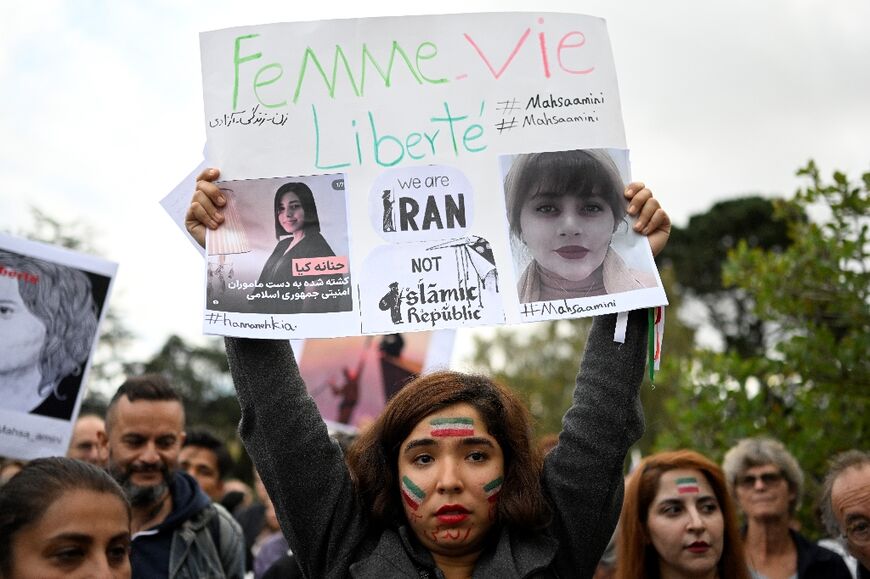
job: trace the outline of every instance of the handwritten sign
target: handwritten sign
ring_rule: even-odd
[[[608,313],[667,303],[646,239],[634,234],[621,195],[630,174],[614,66],[604,20],[573,14],[502,13],[366,19],[261,25],[203,33],[201,37],[208,165],[219,167],[238,206],[239,230],[250,238],[248,251],[209,251],[209,276],[221,281],[206,293],[205,333],[266,337],[324,337],[504,324]],[[297,217],[277,192],[288,183],[302,183],[310,189],[312,204],[297,196],[307,218]],[[319,244],[297,256],[290,255],[306,238]],[[209,247],[228,244],[220,230],[208,238]],[[311,228],[310,214],[316,213],[321,229]]]
[[[98,327],[106,308],[116,264],[64,249],[0,234],[0,348],[3,352],[0,371],[0,455],[22,459],[65,455],[84,391],[87,375],[98,334]]]

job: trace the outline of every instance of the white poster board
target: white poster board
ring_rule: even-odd
[[[45,456],[65,456],[73,426],[78,413],[101,321],[106,309],[117,265],[101,259],[60,248],[0,234],[0,371],[0,456],[29,459]]]
[[[500,13],[363,19],[262,25],[202,33],[201,46],[209,166],[219,167],[229,201],[226,224],[208,239],[209,274],[204,332],[225,335],[298,338],[326,337],[494,325],[603,314],[667,303],[647,242],[632,230],[622,204],[622,190],[630,176],[615,70],[604,20],[573,14]]]

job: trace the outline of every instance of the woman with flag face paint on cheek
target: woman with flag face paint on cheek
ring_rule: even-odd
[[[722,471],[716,464],[696,452],[683,450],[656,454],[646,458],[630,477],[627,485],[618,539],[617,574],[618,579],[714,579],[718,578],[751,579],[744,557],[735,512]]]
[[[414,379],[393,396],[377,420],[358,438],[345,457],[329,438],[327,429],[301,378],[287,340],[226,339],[227,353],[241,409],[239,433],[274,503],[281,526],[305,576],[323,578],[443,577],[447,579],[482,577],[591,578],[616,524],[623,485],[622,463],[628,449],[643,433],[639,391],[646,360],[647,312],[629,312],[624,344],[614,342],[616,315],[596,318],[557,446],[542,460],[533,439],[530,413],[516,394],[486,377],[455,372],[438,372]],[[187,219],[189,232],[200,241],[218,205],[209,182],[217,173],[203,173]],[[670,221],[655,202],[653,212],[642,211],[654,254],[665,246]]]
[[[499,443],[489,432],[479,411],[469,404],[461,403],[432,414],[418,424],[401,445],[398,460],[398,473],[402,483],[402,495],[405,502],[405,514],[412,529],[437,562],[442,554],[464,553],[481,547],[496,519],[497,505],[504,474],[504,457]]]

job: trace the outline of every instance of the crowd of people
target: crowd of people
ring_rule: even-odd
[[[643,433],[644,419],[639,394],[647,356],[648,318],[645,312],[630,312],[623,343],[614,342],[616,315],[599,316],[593,324],[561,432],[543,448],[533,439],[530,413],[515,393],[485,376],[444,371],[417,377],[392,397],[379,417],[352,442],[331,436],[306,388],[287,341],[226,338],[226,350],[241,410],[239,436],[254,464],[255,491],[228,477],[232,462],[226,444],[203,429],[186,429],[184,403],[176,389],[158,374],[129,377],[112,397],[104,416],[79,416],[67,457],[3,464],[0,492],[0,579],[39,577],[194,578],[209,577],[406,578],[492,578],[751,579],[870,578],[870,452],[855,449],[834,458],[819,504],[836,553],[801,535],[794,516],[803,495],[803,472],[783,443],[761,436],[737,441],[720,466],[694,448],[648,455],[625,477],[624,458]],[[626,213],[638,217],[637,230],[647,234],[654,254],[666,245],[671,222],[647,188],[634,183],[625,189]],[[218,227],[222,202],[215,169],[201,174],[188,217],[188,230],[202,244],[206,227]]]

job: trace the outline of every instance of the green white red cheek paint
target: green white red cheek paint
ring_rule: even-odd
[[[474,423],[472,418],[462,417],[457,417],[449,418],[446,417],[442,418],[435,418],[430,421],[431,430],[430,434],[433,438],[440,437],[461,437],[474,436]]]
[[[489,502],[493,503],[497,500],[501,490],[503,483],[503,477],[499,477],[484,485],[483,489],[486,497]]]
[[[695,477],[682,477],[675,480],[678,494],[696,494],[700,492],[698,481]]]
[[[414,511],[418,510],[426,495],[425,492],[412,482],[407,476],[403,476],[401,483],[401,493],[404,501]]]

